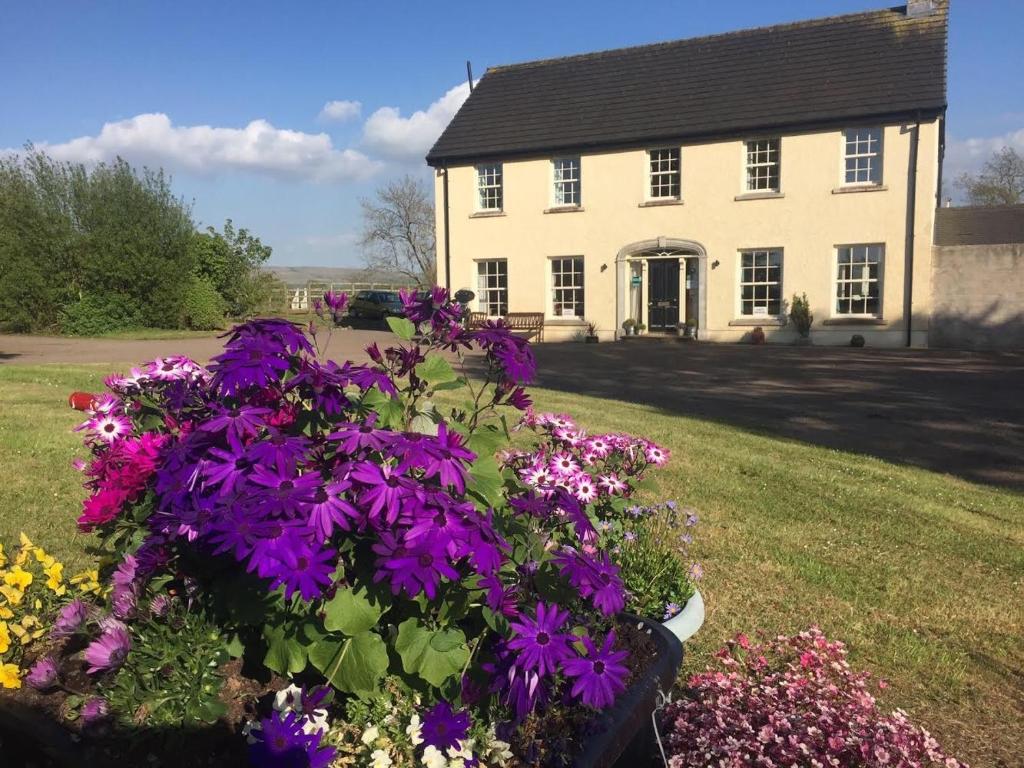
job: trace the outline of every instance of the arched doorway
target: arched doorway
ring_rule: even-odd
[[[698,329],[706,327],[706,297],[707,253],[700,243],[683,239],[660,237],[655,239],[635,242],[621,249],[616,258],[617,292],[617,327],[621,328],[623,321],[628,317],[645,325],[649,334],[675,334],[678,326],[692,320]]]

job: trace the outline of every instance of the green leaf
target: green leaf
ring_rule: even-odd
[[[491,506],[500,506],[503,500],[501,493],[504,483],[496,460],[488,455],[477,459],[469,469],[470,481],[467,486],[468,490],[480,496]]]
[[[264,661],[265,666],[281,675],[300,673],[307,665],[307,649],[295,636],[288,633],[285,627],[276,626],[264,628],[264,638],[269,646]]]
[[[440,355],[436,354],[426,357],[425,361],[416,366],[415,370],[418,377],[430,385],[435,385],[453,381],[457,379],[457,375],[447,360]]]
[[[327,637],[310,648],[310,660],[332,685],[340,690],[362,696],[371,695],[377,691],[379,681],[389,667],[387,649],[381,637],[375,633],[367,631],[350,638]]]
[[[236,632],[228,642],[225,650],[231,658],[239,658],[245,653],[245,646],[240,637]]]
[[[463,632],[453,628],[431,631],[423,627],[416,618],[411,618],[400,624],[395,647],[402,660],[404,670],[408,673],[417,675],[435,687],[439,687],[449,678],[459,673],[469,659],[469,652]]]
[[[339,589],[333,598],[325,604],[324,626],[330,631],[339,631],[349,636],[357,635],[374,627],[383,612],[379,604],[370,597],[364,587],[359,589]]]
[[[386,321],[392,332],[401,339],[407,341],[412,340],[416,332],[416,328],[414,324],[406,318],[392,317],[387,317]]]

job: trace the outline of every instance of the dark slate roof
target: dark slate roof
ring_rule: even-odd
[[[489,68],[426,157],[431,165],[513,155],[617,146],[635,146],[661,140],[699,139],[766,129],[828,124],[863,117],[906,116],[919,110],[931,114],[945,110],[948,0],[938,0],[936,14],[911,19],[903,7],[493,68]]]
[[[936,212],[935,244],[943,246],[999,244],[1011,244],[1024,243],[1024,204],[1018,205],[986,207],[962,207],[940,208]]]

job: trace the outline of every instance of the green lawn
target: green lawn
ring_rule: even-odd
[[[157,340],[201,338],[214,336],[224,331],[199,331],[183,329],[138,328],[126,330],[113,331],[99,335],[93,338],[136,340]]]
[[[969,484],[954,478],[794,442],[781,441],[640,406],[546,391],[533,391],[539,408],[570,412],[588,429],[640,432],[674,451],[669,467],[652,475],[649,500],[674,498],[701,511],[696,550],[706,569],[703,591],[709,608],[707,624],[688,647],[687,671],[698,669],[717,645],[736,631],[790,632],[814,623],[849,644],[856,663],[891,681],[884,704],[903,707],[975,766],[1020,765],[1024,720],[1024,495]],[[0,540],[10,540],[20,529],[77,565],[83,563],[86,538],[76,534],[73,522],[82,493],[79,476],[68,464],[79,453],[77,436],[69,433],[77,418],[64,404],[71,389],[97,389],[106,370],[85,366],[7,366],[0,371]]]

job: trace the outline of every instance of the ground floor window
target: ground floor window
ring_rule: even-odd
[[[884,246],[879,244],[840,246],[837,250],[836,315],[869,316],[878,317],[881,313],[882,268],[884,259]]]
[[[507,260],[502,259],[477,261],[478,279],[478,289],[477,293],[478,311],[483,312],[492,317],[504,316],[508,314]]]
[[[560,257],[551,259],[552,312],[553,316],[584,318],[584,284],[583,257]]]
[[[740,308],[742,316],[777,316],[781,314],[782,286],[782,267],[783,253],[781,249],[760,249],[741,252],[740,297]]]

